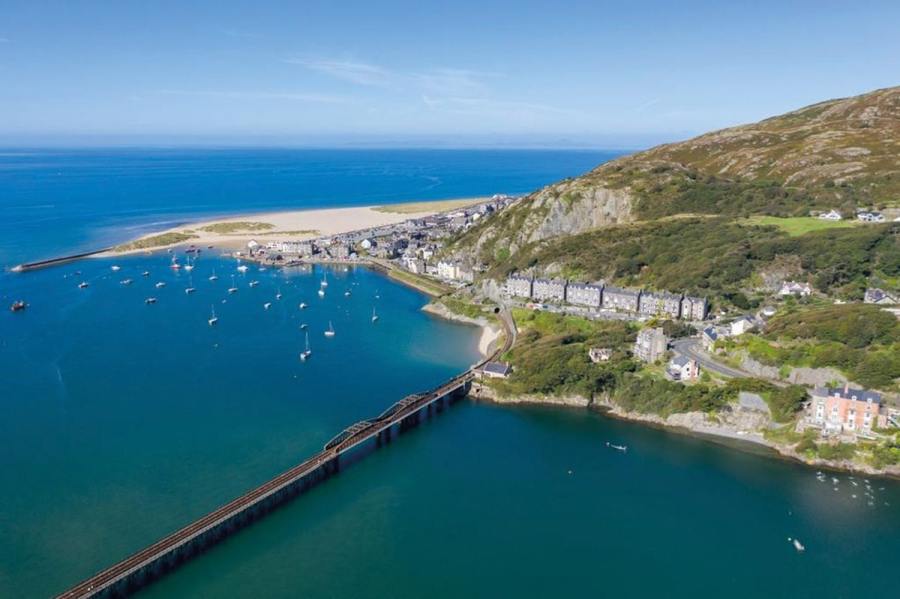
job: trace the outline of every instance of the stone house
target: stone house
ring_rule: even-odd
[[[588,355],[591,362],[596,363],[605,362],[610,360],[612,353],[612,349],[606,348],[593,347],[589,349]]]
[[[682,300],[680,318],[687,320],[700,321],[705,320],[708,310],[708,303],[706,297],[684,296]]]
[[[565,280],[557,279],[535,279],[533,282],[532,296],[534,300],[541,301],[549,300],[562,302],[565,301],[567,284]]]
[[[638,312],[641,292],[614,287],[606,286],[603,291],[603,295],[602,300],[604,308],[634,312]]]
[[[659,315],[668,316],[672,318],[679,318],[681,313],[682,296],[663,292],[643,292],[640,297],[639,302],[639,313],[647,315]]]
[[[660,326],[653,328],[644,328],[638,334],[633,350],[634,356],[643,361],[649,363],[655,363],[666,353],[668,345],[668,339]]]
[[[533,280],[532,278],[519,275],[512,275],[508,277],[506,284],[506,294],[513,297],[518,297],[531,298],[533,290]]]
[[[570,282],[566,289],[566,301],[570,304],[599,308],[602,304],[603,288],[603,284],[596,284],[574,283]]]

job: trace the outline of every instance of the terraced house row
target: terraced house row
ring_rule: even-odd
[[[511,274],[506,281],[506,293],[510,296],[542,301],[565,303],[597,309],[602,308],[636,313],[651,316],[662,316],[698,321],[706,319],[708,304],[706,298],[663,292],[654,292],[620,288],[597,283],[570,282],[564,279],[545,279]]]

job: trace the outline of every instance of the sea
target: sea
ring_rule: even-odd
[[[168,253],[85,260],[29,273],[0,273],[0,593],[0,597],[50,597],[298,463],[351,423],[371,417],[405,395],[432,387],[478,360],[479,329],[438,319],[420,311],[429,298],[366,268],[321,267],[238,271],[236,260],[204,247],[190,272],[170,269]],[[900,551],[900,485],[897,481],[818,471],[775,457],[765,448],[651,428],[580,409],[500,406],[465,400],[254,524],[140,593],[144,597],[541,597],[567,595],[630,597],[877,597],[897,594],[896,562]],[[588,171],[617,152],[544,150],[0,149],[0,262],[2,266],[97,248],[195,219],[253,211],[361,205],[525,192]],[[21,297],[29,308],[13,314],[6,306]],[[312,357],[300,362],[308,338]],[[326,295],[315,293],[327,276]],[[606,443],[628,446],[623,454]]]

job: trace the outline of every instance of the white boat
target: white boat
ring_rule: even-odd
[[[234,274],[231,278],[232,282],[232,286],[226,291],[230,294],[237,293],[238,289],[235,284]]]
[[[211,306],[211,316],[208,320],[208,324],[213,327],[218,321],[218,319],[215,313],[214,306]]]
[[[793,545],[798,552],[803,552],[805,551],[805,547],[797,538],[793,539],[789,538],[788,540],[792,542]]]
[[[252,287],[256,287],[259,283],[259,282],[255,280],[251,280],[249,283],[249,286]]]
[[[264,310],[268,310],[271,306],[271,302],[267,302],[263,304]]]
[[[373,323],[377,321],[378,321],[379,318],[374,307],[373,306],[373,310],[371,320]]]
[[[300,325],[300,329],[302,330],[306,330],[308,327],[309,326],[305,323],[303,323]]]
[[[323,278],[319,285],[322,287],[326,287],[328,286],[327,275],[327,271],[326,271],[324,272],[323,273]]]
[[[150,276],[150,272],[149,271],[146,271],[142,272],[142,274],[143,277],[148,277]]]
[[[279,287],[275,296],[276,301],[277,300],[279,300],[282,298],[282,294],[280,288],[281,287]]]
[[[162,288],[166,286],[166,283],[161,281],[159,283],[158,281],[155,285],[156,288]]]
[[[616,450],[624,453],[627,452],[627,446],[611,444],[610,442],[606,442],[606,446]]]
[[[190,257],[189,256],[186,260],[186,265],[185,263],[184,269],[187,271],[191,271],[195,268]]]
[[[309,343],[309,337],[307,331],[305,339],[305,350],[300,353],[300,357],[301,361],[306,361],[311,355],[311,351]]]
[[[79,283],[78,288],[83,289],[87,288],[90,285],[86,282],[82,281],[83,282]]]
[[[324,332],[325,337],[334,337],[336,333],[335,332],[331,321],[329,321],[329,329]]]
[[[218,276],[216,274],[214,269],[212,273],[209,277],[208,280],[212,282],[216,281],[218,280]]]
[[[122,285],[129,285],[134,281],[130,278],[127,278],[120,281],[121,286]]]
[[[348,291],[345,291],[344,295],[348,297],[352,294],[351,293],[350,290],[346,290]]]
[[[324,297],[325,296],[325,292],[324,289],[320,289],[319,291],[318,289],[318,294],[320,297]]]
[[[249,268],[245,265],[239,265],[236,270],[242,273],[246,273],[248,269]]]
[[[170,264],[170,268],[177,270],[181,268],[181,266],[177,261],[177,257],[173,256]]]
[[[299,306],[299,309],[306,309],[308,305],[304,302],[300,302]]]
[[[154,304],[157,302],[157,298],[153,297],[149,297],[145,299],[145,304]]]
[[[116,265],[112,265],[114,266],[111,266],[111,270],[115,272],[120,270],[120,267]]]
[[[260,266],[258,269],[259,272],[264,272],[268,269],[264,266]]]

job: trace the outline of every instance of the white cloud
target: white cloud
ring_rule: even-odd
[[[190,96],[229,99],[250,100],[284,100],[317,103],[342,104],[350,102],[350,99],[342,96],[304,92],[243,91],[163,89],[155,91],[157,94],[171,96]]]
[[[302,66],[311,70],[323,73],[338,79],[365,86],[387,86],[396,77],[393,73],[378,66],[365,63],[346,60],[331,60],[292,58],[285,61],[289,63]]]

